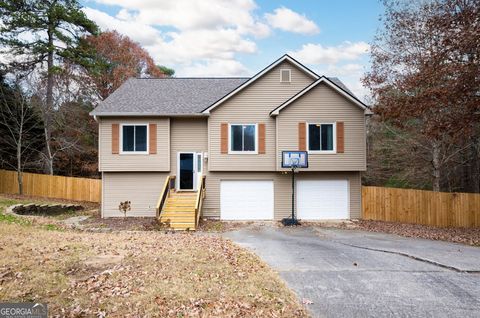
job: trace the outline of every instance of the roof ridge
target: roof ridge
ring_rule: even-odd
[[[141,77],[131,77],[134,79],[144,80],[157,79],[157,80],[164,79],[248,79],[251,77],[151,77],[147,78]]]

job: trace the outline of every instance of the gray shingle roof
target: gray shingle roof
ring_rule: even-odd
[[[327,77],[328,79],[341,88],[350,94],[350,95],[355,96],[339,78],[335,77]]]
[[[159,78],[151,79],[130,78],[92,111],[90,115],[192,115],[199,114],[205,109],[223,97],[248,80],[250,78]],[[352,95],[354,94],[336,77],[329,77],[330,80]]]
[[[248,78],[168,78],[146,79],[130,78],[106,99],[100,103],[90,114],[94,115],[109,114],[116,113],[123,115],[131,114],[160,115],[174,115],[197,114],[248,80]]]

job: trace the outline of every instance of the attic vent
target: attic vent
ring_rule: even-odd
[[[280,82],[291,82],[291,70],[289,69],[281,69],[280,72]]]

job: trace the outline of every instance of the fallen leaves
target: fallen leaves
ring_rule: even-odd
[[[392,222],[364,220],[355,221],[356,228],[372,232],[381,232],[395,234],[408,237],[422,238],[426,239],[447,241],[459,243],[476,246],[480,246],[480,228],[440,228],[423,225]]]
[[[143,316],[184,317],[304,317],[306,313],[295,297],[272,270],[251,253],[218,236],[194,233],[126,232],[96,233],[72,231],[47,231],[37,228],[0,223],[0,299],[24,301],[47,301],[53,317],[77,317],[81,316],[104,317],[108,316],[135,317]]]

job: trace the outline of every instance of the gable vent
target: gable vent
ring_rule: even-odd
[[[281,69],[280,72],[280,82],[291,82],[291,70],[289,69]]]

